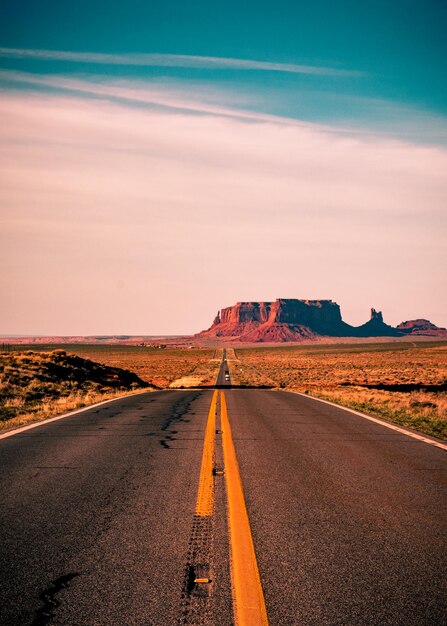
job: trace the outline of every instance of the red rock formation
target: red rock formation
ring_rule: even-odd
[[[425,319],[417,319],[413,320],[410,320],[403,322],[396,327],[401,332],[410,335],[444,336],[447,336],[447,329],[438,327],[436,325]]]
[[[366,337],[374,337],[397,336],[402,335],[399,331],[392,327],[384,323],[382,312],[378,312],[372,307],[371,312],[370,320],[361,326],[353,329],[355,332],[355,336]]]
[[[372,308],[370,320],[357,328],[343,322],[339,305],[331,300],[314,300],[278,299],[273,302],[240,302],[235,305],[223,309],[218,313],[209,329],[198,334],[199,337],[233,337],[238,340],[248,342],[282,342],[301,341],[316,338],[320,336],[341,337],[387,337],[412,335],[447,336],[447,330],[439,328],[427,320],[421,319],[403,322],[395,328],[385,323],[381,312]]]
[[[339,305],[329,300],[312,300],[278,299],[274,302],[241,302],[231,307],[224,308],[217,315],[212,326],[207,330],[199,334],[200,336],[221,337],[235,337],[248,342],[274,342],[297,341],[316,337],[320,335],[347,336],[351,334],[351,327],[342,321]]]

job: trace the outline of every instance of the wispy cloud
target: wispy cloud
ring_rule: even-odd
[[[249,91],[241,92],[212,82],[156,79],[147,79],[122,77],[118,78],[107,75],[83,74],[45,74],[11,70],[0,70],[0,89],[7,91],[20,85],[32,90],[82,94],[89,98],[97,98],[123,102],[138,107],[156,108],[185,113],[226,117],[255,122],[266,122],[289,126],[306,126],[326,132],[394,137],[439,145],[445,144],[447,133],[446,119],[418,109],[387,100],[329,91],[325,93],[325,108],[319,110],[322,100],[322,92],[302,91],[297,109],[289,108],[289,115],[274,112],[276,105],[271,106],[271,94]],[[339,120],[328,123],[327,111],[332,107],[338,111]],[[341,111],[346,113],[341,118]]]
[[[149,53],[145,54],[128,53],[124,54],[109,54],[99,53],[28,49],[0,48],[0,58],[29,59],[73,62],[80,63],[131,66],[164,67],[202,69],[227,69],[247,71],[263,71],[326,76],[361,76],[362,72],[325,67],[287,63],[280,63],[245,59],[225,58],[205,56],[166,54]]]
[[[267,122],[285,125],[313,127],[330,132],[344,132],[344,129],[321,124],[305,122],[292,118],[268,114],[256,111],[209,103],[204,100],[205,93],[203,88],[200,99],[196,99],[189,93],[182,93],[166,85],[160,88],[154,87],[149,83],[134,81],[110,81],[102,82],[97,76],[95,80],[87,80],[55,75],[40,75],[24,72],[0,70],[0,81],[29,84],[64,91],[81,93],[95,97],[124,101],[133,104],[164,108],[179,112],[185,112],[223,117],[227,117],[250,121]]]

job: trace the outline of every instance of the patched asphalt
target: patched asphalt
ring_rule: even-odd
[[[173,625],[181,618],[184,603],[183,592],[186,563],[192,527],[203,443],[203,435],[212,391],[172,391],[141,394],[114,402],[16,435],[0,442],[2,504],[1,509],[2,556],[0,565],[1,591],[1,623],[9,626],[30,624],[89,625]],[[227,597],[224,606],[232,604]]]
[[[195,532],[194,513],[206,420],[212,396],[211,390],[182,390],[139,394],[0,440],[0,476],[2,557],[0,561],[0,622],[9,626],[53,624],[70,626],[113,625],[160,626],[193,623],[185,608],[185,572]],[[229,389],[225,392],[270,625],[410,626],[447,624],[446,489],[446,452],[342,410],[295,394],[274,391]],[[215,510],[212,522],[206,525],[206,553],[203,557],[211,567],[213,585],[209,598],[203,600],[205,625],[230,626],[232,617],[224,477],[216,476]],[[216,435],[216,464],[222,464],[220,436]]]
[[[337,408],[292,393],[238,390],[225,392],[270,622],[275,625],[430,626],[447,624],[447,555],[446,551],[447,521],[447,457],[446,452]]]

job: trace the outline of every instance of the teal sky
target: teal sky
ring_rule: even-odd
[[[247,106],[271,113],[312,120],[338,121],[412,135],[422,140],[442,141],[446,139],[445,118],[447,111],[446,63],[447,53],[447,5],[444,1],[398,0],[345,0],[274,2],[167,2],[130,0],[126,2],[80,0],[76,3],[26,0],[20,3],[6,0],[0,6],[0,41],[3,48],[52,50],[114,54],[151,53],[243,59],[281,64],[294,64],[345,71],[347,75],[291,74],[286,72],[205,68],[169,68],[88,64],[0,58],[0,67],[38,73],[90,74],[178,82],[183,85],[187,81],[214,86],[238,96]]]
[[[3,103],[2,162],[6,183],[0,202],[4,239],[3,252],[9,271],[2,284],[7,291],[20,281],[24,288],[0,318],[0,333],[160,333],[193,332],[207,325],[217,309],[242,299],[272,299],[276,297],[331,297],[340,303],[347,322],[362,323],[370,307],[383,308],[387,321],[398,324],[405,317],[430,317],[446,326],[445,277],[446,183],[444,171],[447,152],[447,3],[440,0],[344,0],[276,2],[92,1],[4,0],[0,5],[0,99]],[[147,287],[160,304],[153,317],[133,316],[129,301]],[[69,274],[80,293],[80,305],[63,324],[57,314],[55,292],[64,305],[72,306],[62,275]],[[206,270],[215,239],[230,259],[231,281],[225,268]],[[123,289],[123,304],[114,313],[101,307],[101,290]],[[22,314],[27,295],[35,297],[36,267],[44,297],[30,316]],[[179,302],[188,316],[166,315],[161,302]],[[112,193],[101,184],[109,176],[122,185]],[[208,303],[199,320],[193,304],[197,297]],[[97,313],[89,317],[80,310],[94,301]],[[193,287],[188,293],[179,275],[185,270]],[[192,252],[181,237],[182,232],[190,241],[201,235]],[[252,260],[260,255],[265,265],[256,272]],[[61,233],[68,237],[64,250],[58,246]],[[92,268],[91,285],[85,282],[87,267]],[[431,303],[427,311],[421,304],[421,296]],[[152,246],[145,247],[141,236],[145,233]],[[110,248],[119,251],[109,259]]]

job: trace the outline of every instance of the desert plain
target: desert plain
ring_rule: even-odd
[[[447,341],[383,341],[379,342],[317,344],[294,344],[285,346],[227,347],[225,352],[234,388],[266,388],[299,392],[321,398],[404,426],[441,439],[447,439]],[[39,420],[106,399],[146,389],[183,389],[212,387],[216,379],[224,348],[197,347],[193,348],[169,347],[163,348],[127,345],[63,344],[9,346],[0,356],[0,429],[7,429],[32,421]],[[112,371],[113,384],[108,380],[91,381],[87,375],[75,382],[73,374],[69,374],[64,384],[54,384],[38,368],[51,368],[61,351],[67,355],[75,355],[89,362],[132,372],[140,382],[125,384]]]

